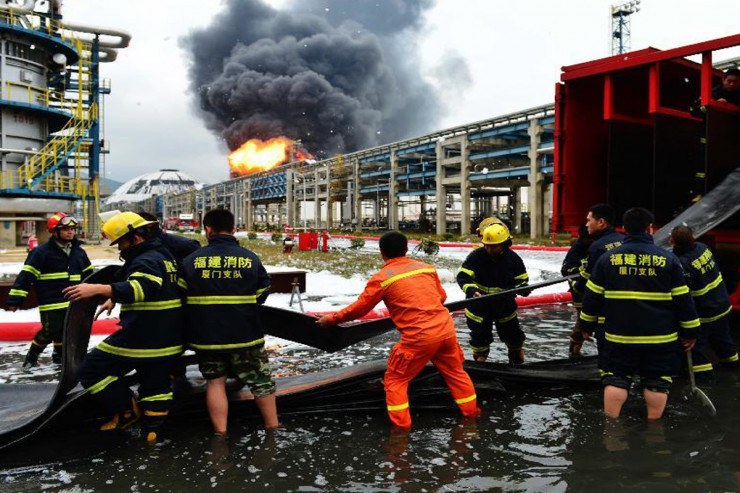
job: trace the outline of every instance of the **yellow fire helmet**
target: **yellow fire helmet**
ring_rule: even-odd
[[[503,221],[497,217],[492,216],[484,219],[480,222],[477,231],[479,237],[482,237],[483,232],[489,227],[495,224],[499,224],[503,226],[508,229]]]
[[[106,237],[111,241],[111,245],[115,244],[128,233],[132,232],[138,228],[155,223],[152,221],[148,221],[143,218],[134,212],[115,210],[101,213],[100,218],[103,223],[102,230]]]
[[[508,229],[505,225],[501,224],[494,224],[486,228],[483,232],[482,241],[483,245],[494,245],[503,243],[509,239],[510,235]]]

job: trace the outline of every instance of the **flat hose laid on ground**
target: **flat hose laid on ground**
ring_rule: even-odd
[[[382,380],[386,369],[386,360],[378,360],[343,368],[338,368],[315,373],[276,378],[277,389],[276,394],[278,410],[282,416],[295,415],[359,412],[384,412],[386,408],[385,393]],[[34,422],[35,427],[7,442],[4,435],[0,435],[0,462],[6,465],[42,462],[52,460],[41,456],[48,450],[63,449],[66,454],[74,453],[69,448],[77,445],[86,451],[88,442],[120,441],[121,433],[104,433],[97,431],[97,423],[108,418],[97,411],[87,391],[74,390],[47,415],[46,419]],[[464,367],[472,379],[480,399],[493,396],[540,388],[598,388],[600,384],[595,356],[574,360],[557,360],[513,366],[505,363],[465,361]],[[413,409],[454,409],[456,406],[443,379],[437,370],[429,363],[409,385],[409,399]],[[173,405],[169,418],[171,426],[177,426],[179,422],[205,419],[207,415],[205,400],[205,381],[201,378],[190,378],[189,385],[176,387]],[[260,414],[251,393],[241,389],[237,381],[228,380],[230,414],[259,419]],[[60,447],[58,442],[71,433],[75,435],[75,443]],[[32,393],[37,387],[46,387],[52,384],[28,384],[20,386]],[[13,386],[0,385],[0,393]],[[36,441],[27,440],[43,431]],[[135,377],[127,377],[131,384],[135,383]],[[24,395],[16,394],[21,401]]]
[[[71,303],[65,321],[63,365],[58,383],[0,385],[0,451],[22,442],[54,422],[78,422],[96,418],[88,394],[77,386],[78,371],[87,351],[92,324],[99,300],[89,299]],[[278,379],[278,393],[281,409],[303,413],[333,410],[383,408],[384,392],[381,382],[386,362],[379,362],[369,366],[359,365],[311,375]],[[391,318],[375,320],[348,326],[325,329],[318,326],[315,318],[291,311],[262,306],[261,311],[266,333],[328,351],[336,351],[393,329]],[[548,386],[575,383],[593,384],[598,382],[595,363],[584,359],[575,370],[572,362],[553,362],[543,367],[538,364],[515,367],[493,363],[465,363],[479,390],[503,391],[502,381],[514,387]],[[421,406],[439,406],[438,394],[446,387],[433,367],[428,366],[411,387]],[[501,296],[511,295],[564,281],[558,279],[513,290],[446,304],[453,311],[465,306],[490,302]],[[175,413],[206,412],[202,397],[194,398],[182,393],[176,394]],[[112,283],[117,266],[109,266],[89,276],[85,282],[107,284]],[[429,402],[424,404],[425,396]]]

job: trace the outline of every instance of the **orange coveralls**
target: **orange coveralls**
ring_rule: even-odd
[[[430,360],[442,375],[463,415],[473,417],[480,413],[476,403],[476,394],[470,377],[463,369],[464,356],[457,340],[453,320],[448,310],[443,306],[446,296],[433,266],[405,257],[397,257],[386,262],[382,269],[369,280],[365,289],[356,302],[329,317],[334,324],[356,319],[366,314],[382,300],[388,309],[391,317],[401,334],[401,339],[393,348],[389,356],[387,370],[384,378],[388,413],[393,424],[403,428],[411,428],[411,421],[407,391],[409,383]]]

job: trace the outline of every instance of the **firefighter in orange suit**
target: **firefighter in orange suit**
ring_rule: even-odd
[[[471,379],[463,369],[464,356],[457,340],[453,321],[449,312],[443,305],[446,298],[435,269],[429,265],[407,257],[407,238],[399,232],[392,231],[383,235],[379,243],[381,255],[386,262],[381,270],[370,279],[364,291],[356,302],[334,314],[325,316],[317,321],[321,326],[326,327],[359,318],[366,314],[381,301],[385,303],[391,317],[401,334],[401,340],[393,348],[389,356],[387,370],[384,378],[387,408],[391,422],[397,427],[407,429],[411,427],[407,388],[409,383],[430,360],[442,375],[463,415],[467,417],[474,417],[480,414],[476,401],[476,394]]]

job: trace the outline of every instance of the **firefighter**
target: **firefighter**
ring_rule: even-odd
[[[705,352],[707,346],[711,347],[723,365],[734,367],[738,367],[738,356],[736,344],[730,333],[729,316],[732,311],[728,293],[721,274],[710,250],[705,244],[695,241],[692,230],[687,226],[681,225],[674,228],[671,233],[671,241],[674,253],[678,256],[683,268],[687,284],[694,301],[701,323],[701,329],[695,346],[692,351],[694,370],[697,380],[710,381],[714,373],[714,367]]]
[[[482,242],[485,248],[479,248],[470,253],[462,265],[457,275],[457,281],[467,298],[471,298],[522,287],[528,285],[529,278],[522,260],[511,248],[512,242],[508,230],[505,225],[495,223],[483,231]],[[480,362],[487,361],[493,339],[492,331],[494,322],[499,338],[508,346],[508,357],[511,364],[521,364],[524,360],[523,344],[525,337],[518,320],[515,294],[492,301],[488,306],[478,306],[465,309],[467,324],[471,332],[470,343],[474,359]]]
[[[623,234],[618,232],[613,225],[615,217],[615,210],[609,204],[596,204],[589,209],[585,225],[592,241],[591,245],[588,247],[586,257],[582,261],[579,271],[580,276],[576,279],[572,289],[584,295],[586,284],[590,277],[595,264],[603,254],[621,245],[624,238]],[[582,333],[579,326],[580,322],[580,317],[570,338],[570,347],[579,352],[583,342]],[[596,332],[597,347],[600,349],[603,340],[600,327]]]
[[[170,374],[173,363],[183,351],[182,306],[177,280],[177,266],[174,258],[158,238],[151,238],[150,222],[133,212],[112,211],[100,215],[104,222],[102,230],[113,246],[117,245],[125,265],[116,273],[116,282],[110,285],[94,284],[82,284],[65,289],[64,294],[71,301],[95,297],[106,299],[99,309],[96,317],[106,310],[110,313],[115,303],[120,303],[120,328],[88,353],[80,368],[79,375],[80,382],[106,411],[113,414],[112,419],[100,427],[102,431],[127,428],[143,417],[142,435],[150,444],[157,441],[161,425],[168,413],[172,400]],[[139,384],[137,401],[123,376],[136,369]]]
[[[582,263],[587,255],[588,249],[593,242],[592,238],[588,232],[586,224],[579,226],[578,232],[578,236],[572,244],[563,261],[561,268],[561,275],[568,276],[578,274]],[[568,281],[569,285],[569,291],[572,293],[573,303],[578,313],[582,306],[582,297],[583,293],[576,288],[576,279],[572,279]],[[569,354],[572,356],[580,356],[583,342],[579,337],[572,336],[580,332],[575,329],[573,335],[571,336]]]
[[[180,264],[184,258],[201,248],[201,244],[197,241],[177,234],[168,234],[162,230],[156,217],[148,212],[139,212],[138,215],[151,223],[149,227],[151,231],[150,236],[153,238],[158,238],[174,257],[176,261]]]
[[[664,411],[673,376],[681,366],[681,346],[687,351],[693,347],[700,323],[678,259],[672,254],[654,245],[649,229],[654,219],[650,212],[642,208],[631,208],[623,215],[623,225],[628,234],[621,246],[607,252],[599,258],[586,285],[580,319],[584,338],[588,340],[595,330],[600,313],[605,317],[604,340],[600,360],[604,390],[604,410],[608,417],[617,418],[628,395],[633,375],[639,375],[647,407],[648,420],[660,419]]]
[[[215,434],[226,435],[228,411],[225,383],[228,374],[234,374],[242,383],[247,384],[263,417],[266,429],[279,427],[275,399],[275,383],[271,376],[267,353],[264,347],[265,340],[258,314],[258,307],[269,295],[270,279],[256,254],[240,246],[234,235],[234,215],[226,209],[210,210],[202,220],[209,245],[185,258],[180,268],[180,285],[186,292],[186,342],[197,354],[200,371],[207,381],[206,394],[207,404]]]
[[[467,417],[476,417],[480,412],[476,403],[476,394],[471,380],[463,368],[464,357],[457,340],[453,320],[448,310],[443,306],[446,296],[434,267],[407,257],[407,238],[399,232],[391,231],[383,235],[379,242],[380,253],[385,262],[381,270],[369,280],[365,289],[356,302],[334,314],[321,317],[317,322],[324,327],[356,319],[368,313],[380,301],[384,302],[393,321],[401,334],[401,339],[391,350],[384,379],[388,413],[393,426],[408,430],[411,426],[407,388],[410,381],[431,361],[442,375],[463,415]]]
[[[61,290],[71,285],[78,284],[84,276],[92,272],[93,268],[86,253],[81,247],[81,242],[76,236],[77,221],[74,217],[58,211],[47,220],[47,228],[51,236],[49,241],[37,247],[30,252],[21,271],[17,277],[9,293],[7,303],[11,311],[16,311],[24,301],[32,284],[35,288],[38,300],[42,327],[34,337],[23,364],[23,368],[38,366],[38,358],[48,344],[53,343],[52,362],[61,365],[62,355],[63,327],[68,304]]]

